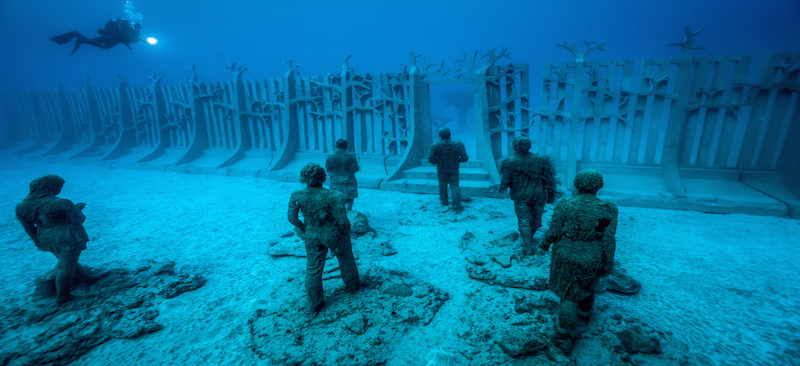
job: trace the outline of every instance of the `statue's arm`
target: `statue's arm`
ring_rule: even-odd
[[[469,158],[464,145],[463,143],[459,143],[459,151],[460,159],[459,161],[463,163],[463,162],[467,162],[469,159]]]
[[[333,215],[339,228],[349,236],[351,228],[351,223],[347,217],[347,213],[345,207],[345,202],[344,195],[336,192],[335,202],[333,206]]]
[[[543,167],[542,175],[544,183],[544,189],[547,196],[545,201],[549,204],[555,201],[556,186],[555,169],[552,160],[546,157],[545,156],[546,162]]]
[[[431,148],[429,155],[428,160],[432,165],[437,165],[438,159],[437,160],[436,147],[437,145],[434,144]]]
[[[501,193],[505,192],[506,189],[511,186],[512,182],[512,178],[507,165],[507,161],[505,159],[501,164],[500,170],[501,180],[500,185],[498,191]]]
[[[358,162],[354,154],[352,157],[350,169],[351,173],[355,173],[359,171],[360,170],[359,167]]]
[[[39,241],[37,237],[37,230],[33,222],[28,221],[20,219],[20,223],[21,223],[25,231],[33,241],[37,247],[37,248],[40,246]]]
[[[304,233],[306,229],[305,224],[299,219],[299,215],[300,209],[294,194],[290,198],[288,209],[288,221],[302,232]]]
[[[16,216],[19,221],[23,227],[23,228],[26,233],[32,240],[38,249],[40,245],[37,234],[37,229],[33,221],[31,221],[24,217],[25,216],[20,213],[20,209],[18,205],[16,212]]]
[[[66,199],[58,200],[58,208],[63,211],[71,223],[76,223],[81,224],[85,222],[85,216],[82,212],[82,210],[85,206],[85,203],[73,204],[70,200]]]
[[[618,208],[613,204],[609,203],[609,213],[611,217],[611,221],[610,223],[604,232],[602,240],[603,246],[603,254],[604,256],[603,267],[605,274],[610,274],[613,269],[613,265],[615,258],[616,240],[615,240],[618,217]]]
[[[564,206],[563,201],[559,201],[561,202],[557,203],[553,213],[549,228],[545,233],[542,241],[539,247],[544,250],[549,250],[550,245],[554,243],[560,239],[563,233],[564,221]]]

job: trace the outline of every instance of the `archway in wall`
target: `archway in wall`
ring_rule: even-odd
[[[474,118],[474,95],[472,81],[468,80],[467,82],[455,83],[430,84],[431,106],[431,133],[433,142],[439,141],[438,130],[443,127],[448,127],[451,131],[453,140],[460,140],[464,142],[468,154],[473,160],[476,155],[476,128]]]

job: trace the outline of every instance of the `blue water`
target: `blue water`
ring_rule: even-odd
[[[668,2],[632,0],[595,1],[469,0],[460,1],[414,0],[399,1],[365,0],[226,1],[198,0],[134,0],[133,13],[142,13],[142,37],[154,36],[160,41],[155,47],[142,42],[132,45],[132,51],[121,45],[106,51],[86,46],[70,57],[71,45],[57,45],[48,38],[73,30],[92,36],[108,19],[125,16],[125,0],[102,1],[2,0],[0,4],[0,37],[3,43],[0,64],[0,91],[52,90],[62,82],[67,89],[82,88],[88,76],[97,87],[113,87],[117,74],[126,78],[133,86],[148,85],[148,75],[159,71],[167,74],[164,84],[182,83],[189,77],[188,66],[196,65],[202,81],[228,80],[231,76],[225,68],[227,62],[237,62],[248,69],[245,78],[268,78],[282,76],[285,60],[294,60],[305,76],[337,72],[343,55],[352,54],[351,64],[359,72],[396,72],[410,52],[421,53],[430,62],[444,62],[454,71],[461,54],[508,46],[513,62],[531,63],[532,70],[540,70],[543,63],[575,61],[569,52],[555,44],[589,41],[606,42],[605,51],[591,53],[586,60],[636,59],[679,56],[680,49],[666,44],[684,41],[683,25],[705,29],[696,39],[697,45],[707,47],[696,56],[713,56],[800,51],[800,3],[796,0],[733,1],[715,0],[679,0]]]

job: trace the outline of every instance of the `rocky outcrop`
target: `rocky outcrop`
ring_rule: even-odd
[[[468,276],[474,280],[497,286],[542,291],[548,289],[549,259],[543,255],[525,256],[521,254],[521,241],[517,232],[511,232],[501,237],[486,243],[475,240],[475,235],[467,231],[461,238],[461,248],[467,262],[466,269]]]
[[[352,210],[347,212],[347,216],[351,224],[351,233],[356,236],[360,236],[373,231],[373,230],[370,226],[366,215],[358,211]]]
[[[163,326],[155,322],[158,315],[157,305],[162,301],[199,288],[205,284],[205,278],[185,271],[175,271],[173,262],[158,263],[150,261],[132,269],[111,269],[110,274],[89,287],[76,282],[73,292],[74,299],[68,303],[57,305],[55,301],[54,273],[50,272],[36,279],[36,294],[28,305],[13,307],[4,306],[0,329],[4,336],[4,342],[0,349],[0,365],[64,365],[77,359],[93,348],[112,339],[131,339],[161,330]]]
[[[268,359],[275,365],[317,365],[324,364],[347,365],[368,365],[385,364],[404,335],[412,327],[424,327],[432,321],[439,309],[449,298],[448,294],[406,273],[385,270],[374,266],[361,269],[362,288],[354,293],[346,293],[343,287],[325,293],[325,306],[316,314],[305,311],[305,293],[303,281],[290,280],[276,291],[295,294],[295,299],[282,305],[276,311],[257,310],[249,322],[253,349],[261,359]]]

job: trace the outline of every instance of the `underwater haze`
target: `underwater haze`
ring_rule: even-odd
[[[166,365],[309,366],[729,366],[800,365],[800,0],[247,0],[0,0],[0,296],[0,366],[143,366]],[[159,40],[103,49],[84,43],[72,56],[74,41],[56,44],[74,30],[92,38],[112,18],[140,21],[142,36]],[[347,214],[332,203],[300,204],[301,192],[331,193],[300,182],[324,177],[323,164],[329,173],[323,187],[348,186]],[[339,142],[348,143],[359,164],[347,153],[346,177],[326,163]],[[71,243],[59,237],[68,229],[35,230],[70,213],[68,228],[86,231]],[[418,54],[421,66],[444,63],[445,77],[400,69]],[[575,274],[602,267],[591,258],[602,231],[604,277]],[[486,54],[499,73],[480,68],[486,59],[467,60],[465,78],[455,76],[465,55]],[[551,278],[564,279],[582,297],[579,304],[558,291]],[[337,230],[323,246],[317,224],[336,220]],[[431,146],[452,146],[453,156],[438,157]],[[325,303],[309,303],[320,282]],[[285,76],[288,61],[299,68],[300,77]],[[342,62],[355,69],[356,78],[342,72]],[[352,288],[353,266],[357,268],[360,288]],[[566,265],[564,244],[576,255]],[[529,197],[531,186],[548,197]],[[56,245],[72,245],[57,257]],[[328,246],[347,259],[341,265]],[[131,88],[116,88],[120,76]],[[200,79],[190,82],[192,65]],[[569,197],[573,185],[585,190]]]
[[[156,72],[166,73],[165,84],[183,83],[189,77],[188,66],[196,65],[202,81],[223,81],[232,78],[224,66],[231,61],[248,68],[245,78],[259,79],[282,76],[287,59],[300,66],[304,75],[320,75],[337,71],[343,55],[353,54],[350,64],[359,72],[381,73],[397,71],[410,52],[420,53],[430,62],[444,62],[455,71],[454,61],[466,53],[508,46],[513,62],[530,63],[533,70],[540,70],[543,63],[574,61],[573,55],[555,44],[588,41],[606,43],[605,52],[592,54],[588,60],[638,59],[680,56],[680,48],[666,45],[684,40],[683,26],[705,29],[695,41],[706,50],[696,52],[697,56],[752,54],[756,63],[760,54],[800,51],[800,2],[793,0],[736,1],[710,0],[643,1],[639,0],[586,1],[545,1],[523,0],[491,1],[412,0],[400,1],[370,0],[219,1],[207,0],[133,1],[134,11],[142,15],[142,37],[157,37],[159,44],[135,43],[128,49],[121,44],[107,51],[85,45],[71,57],[72,44],[58,45],[49,38],[75,29],[90,37],[111,18],[124,17],[125,1],[91,0],[67,1],[35,0],[3,0],[0,4],[0,34],[4,42],[0,66],[0,91],[54,90],[62,82],[67,89],[83,88],[87,77],[99,88],[114,86],[117,74],[127,79],[131,86],[148,85],[148,76]]]

